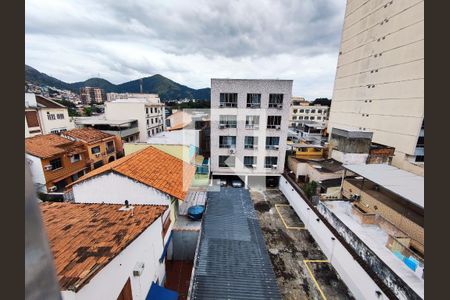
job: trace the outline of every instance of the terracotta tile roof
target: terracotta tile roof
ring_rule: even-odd
[[[25,151],[29,154],[42,158],[48,158],[59,154],[68,153],[66,154],[75,153],[79,153],[84,151],[83,143],[79,142],[75,142],[66,138],[59,136],[55,134],[47,134],[45,135],[39,135],[25,139]]]
[[[166,193],[181,200],[185,198],[195,173],[195,166],[162,151],[154,147],[150,146],[139,151],[133,153],[103,166],[88,173],[70,185],[71,186],[83,181],[104,173],[112,171],[121,174],[137,181]]]
[[[36,101],[39,107],[52,108],[65,108],[65,106],[49,99],[43,97],[39,95],[36,95]]]
[[[99,142],[103,139],[107,138],[114,137],[114,135],[92,128],[88,127],[90,128],[79,128],[66,131],[62,133],[62,135],[83,141],[87,143]]]
[[[55,264],[57,276],[62,290],[78,291],[99,271],[143,232],[166,210],[168,206],[144,205],[133,205],[133,215],[128,211],[118,210],[124,205],[116,204],[88,204],[44,202],[40,206]]]

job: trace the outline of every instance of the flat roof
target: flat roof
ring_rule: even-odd
[[[88,125],[113,125],[118,126],[137,121],[137,119],[133,119],[113,120],[104,118],[88,117],[77,117],[79,118],[75,118],[75,123],[79,124]]]
[[[203,218],[199,244],[196,255],[191,285],[191,299],[282,299],[270,259],[255,210],[248,189],[226,187],[217,192],[209,191],[207,195],[207,207]]]
[[[403,198],[424,209],[424,177],[397,168],[390,165],[382,164],[360,164],[358,165],[343,165],[344,168],[361,176],[381,186]]]

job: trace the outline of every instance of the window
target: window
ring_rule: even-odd
[[[269,108],[281,108],[283,103],[283,94],[269,94]]]
[[[259,137],[251,136],[245,136],[244,143],[244,148],[247,149],[253,149],[257,148],[258,138]]]
[[[323,110],[319,109],[318,108],[317,113],[321,114],[323,112],[321,111]]]
[[[93,164],[94,169],[96,169],[102,166],[103,166],[103,160],[100,160],[96,162]]]
[[[277,161],[278,157],[274,156],[266,156],[265,159],[265,168],[272,168],[277,165]]]
[[[309,113],[310,111],[308,108],[306,111],[305,109],[305,113]]]
[[[424,147],[424,136],[419,136],[418,141],[416,147]]]
[[[322,118],[323,117],[319,116],[318,115],[317,120],[321,120]]]
[[[151,118],[151,124],[154,124],[154,120],[155,119]]]
[[[424,162],[424,155],[417,155],[415,158],[415,162]]]
[[[48,120],[55,120],[56,118],[54,114],[49,114],[48,112],[47,116]]]
[[[281,116],[268,116],[267,127],[269,129],[280,129],[281,123]]]
[[[233,156],[219,156],[219,167],[234,167],[235,165],[235,157]]]
[[[220,93],[220,107],[237,107],[237,93]]]
[[[294,115],[293,120],[297,120],[297,116],[295,116]]]
[[[295,115],[298,111],[298,109],[294,109],[293,112]]]
[[[100,153],[100,146],[96,146],[92,148],[91,149],[91,153],[94,154]]]
[[[279,137],[266,137],[266,149],[272,149],[277,150],[279,146]]]
[[[81,155],[79,154],[74,154],[70,159],[71,163],[73,163],[77,162],[81,160]]]
[[[257,157],[255,156],[244,156],[244,167],[251,168],[256,168],[257,161]]]
[[[309,120],[309,116],[304,116],[304,120]]]
[[[219,136],[219,148],[235,148],[236,146],[236,136]]]
[[[259,116],[253,115],[249,115],[251,116],[246,116],[246,123],[245,125],[247,129],[257,129],[259,126]]]
[[[151,137],[151,131],[149,129],[147,132],[148,137]]]
[[[316,117],[312,116],[311,115],[310,120],[315,120],[315,118]]]
[[[299,111],[300,113],[304,113],[306,111],[304,109],[300,109]]]
[[[147,107],[146,108],[146,114],[149,114],[149,111]]]
[[[315,113],[316,111],[317,110],[313,109],[312,108],[311,113]]]
[[[219,118],[219,128],[236,128],[237,126],[237,116],[233,115],[220,115]]]
[[[112,141],[110,141],[106,143],[106,150],[107,154],[110,154],[114,152],[115,151],[114,142]]]
[[[61,114],[57,114],[57,119],[64,119],[64,114],[60,113]]]
[[[62,168],[62,162],[61,158],[58,158],[54,159],[49,161],[51,162],[49,162],[52,167],[52,170],[54,170]]]
[[[147,125],[149,125],[149,119],[146,120]]]
[[[298,118],[299,120],[303,120],[304,117],[303,116],[299,116]]]
[[[261,94],[247,94],[247,108],[260,108],[261,106]]]

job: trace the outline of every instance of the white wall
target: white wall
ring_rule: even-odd
[[[64,300],[116,299],[127,281],[130,277],[133,300],[145,299],[151,285],[152,281],[159,279],[160,285],[163,281],[165,276],[165,263],[159,263],[159,259],[164,249],[161,233],[162,229],[162,221],[160,216],[157,220],[140,235],[118,255],[95,275],[91,280],[76,293],[69,291],[63,291],[62,294]],[[140,277],[133,277],[133,270],[137,262],[144,262],[144,269]]]
[[[41,159],[35,156],[25,153],[25,157],[29,164],[32,176],[33,182],[36,183],[45,185],[46,183],[42,164]]]
[[[332,158],[344,164],[366,164],[366,161],[368,157],[368,153],[344,153],[335,149],[334,148],[331,152],[331,158]]]
[[[73,193],[75,202],[84,203],[110,203],[123,204],[125,200],[128,200],[130,204],[145,204],[166,205],[170,205],[170,196],[167,194],[121,175],[111,172],[111,173],[98,176],[76,184],[73,187]]]
[[[323,223],[322,221],[318,222],[316,220],[318,217],[309,207],[304,200],[295,190],[285,178],[281,176],[280,181],[279,188],[283,193],[300,218],[305,223],[306,227],[338,273],[356,299],[372,299],[377,300],[384,299],[388,299],[386,295],[381,290],[377,285],[352,256],[337,239],[332,240],[333,234]],[[375,291],[380,291],[384,297],[378,297]]]
[[[41,108],[38,110],[39,114],[40,123],[42,128],[43,134],[51,133],[52,130],[59,130],[63,129],[68,130],[75,128],[74,122],[70,118],[68,114],[68,108]],[[46,113],[55,114],[55,120],[49,120]],[[64,119],[58,119],[56,114],[64,114]]]

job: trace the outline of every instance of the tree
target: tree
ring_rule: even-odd
[[[83,110],[84,114],[84,115],[89,116],[93,115],[92,114],[92,108],[88,106],[86,108],[85,106]]]
[[[317,186],[318,186],[317,182],[313,181],[310,182],[305,185],[305,186],[304,190],[309,199],[310,198],[316,194]]]
[[[314,105],[318,105],[331,106],[331,99],[325,98],[317,98],[311,103]]]

